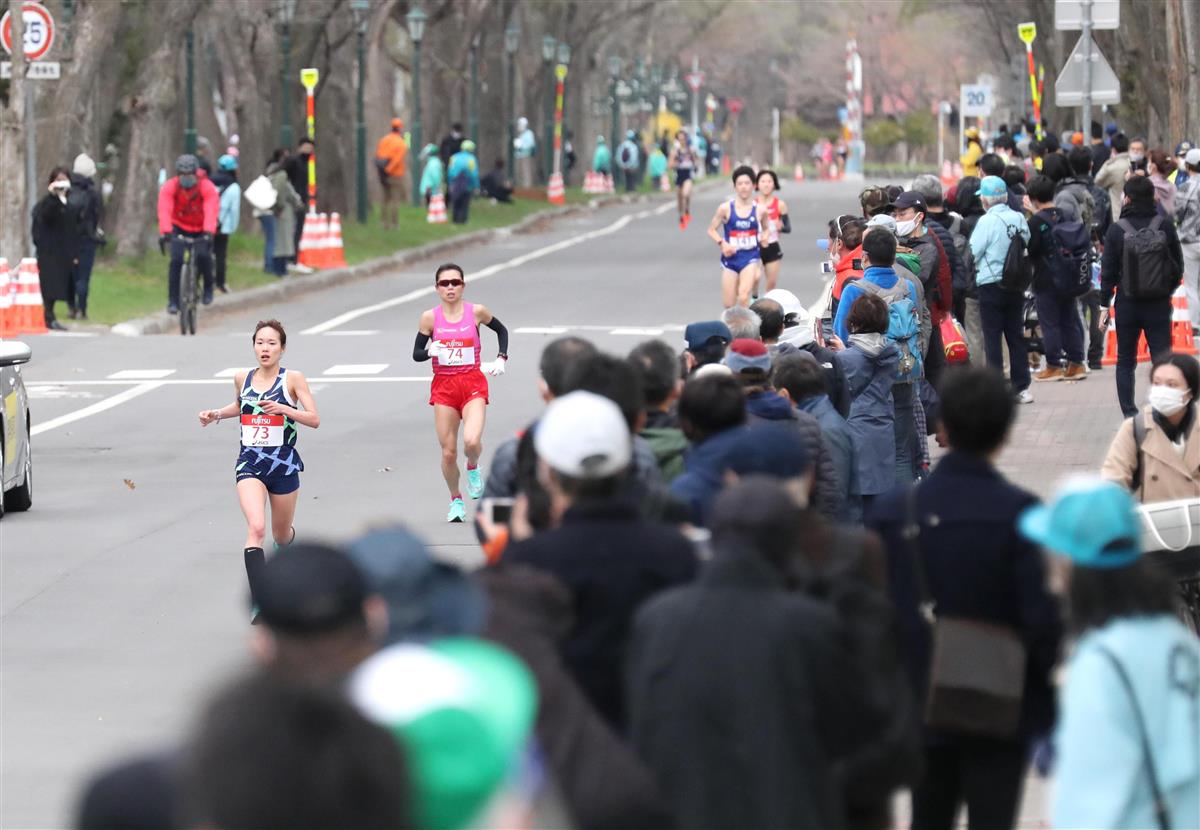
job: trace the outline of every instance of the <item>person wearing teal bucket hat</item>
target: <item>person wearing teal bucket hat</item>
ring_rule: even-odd
[[[1078,639],[1060,697],[1060,717],[1055,741],[1058,758],[1052,825],[1059,827],[1115,828],[1194,827],[1200,819],[1200,642],[1175,616],[1173,587],[1170,578],[1140,556],[1141,527],[1133,498],[1119,485],[1094,478],[1068,480],[1049,503],[1026,510],[1017,521],[1021,534],[1071,562],[1068,593],[1069,617]]]

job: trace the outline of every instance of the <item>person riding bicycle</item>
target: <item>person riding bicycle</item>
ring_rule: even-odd
[[[206,306],[213,301],[214,275],[212,253],[212,240],[217,228],[220,199],[218,191],[193,155],[185,154],[176,159],[175,168],[178,175],[168,180],[160,190],[157,209],[160,234],[159,245],[161,253],[170,245],[169,286],[168,313],[179,313],[180,282],[185,246],[180,237],[194,238],[193,262],[203,276],[203,302]]]

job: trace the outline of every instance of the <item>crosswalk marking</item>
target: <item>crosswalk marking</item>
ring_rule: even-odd
[[[175,373],[175,369],[127,369],[118,371],[107,376],[111,380],[157,380],[165,378]]]
[[[325,370],[322,375],[329,376],[368,375],[376,375],[388,368],[389,364],[337,364]]]

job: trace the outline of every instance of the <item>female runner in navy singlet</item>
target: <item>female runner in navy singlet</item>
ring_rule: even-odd
[[[259,321],[251,338],[258,364],[256,368],[235,374],[235,401],[219,409],[203,410],[198,414],[201,426],[231,418],[240,418],[241,448],[235,467],[236,488],[240,505],[247,522],[244,557],[252,599],[256,596],[261,571],[265,563],[266,507],[270,503],[272,535],[277,549],[291,543],[295,536],[293,523],[299,492],[299,472],[305,468],[296,448],[297,424],[316,429],[320,424],[320,417],[306,379],[300,372],[281,367],[280,362],[286,343],[286,332],[278,320]]]

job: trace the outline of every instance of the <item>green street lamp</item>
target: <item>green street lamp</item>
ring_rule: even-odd
[[[276,0],[281,29],[280,122],[280,145],[289,148],[293,145],[294,136],[290,114],[291,110],[290,77],[291,25],[294,19],[297,0]]]
[[[365,107],[364,103],[365,91],[365,68],[366,64],[365,45],[365,37],[370,17],[370,0],[350,0],[350,7],[356,23],[357,51],[357,79],[356,122],[355,126],[356,140],[356,218],[359,224],[366,224],[368,216],[368,210]]]
[[[471,140],[478,146],[479,103],[478,98],[479,89],[478,76],[478,56],[481,40],[481,33],[476,33],[471,42],[469,54],[470,62],[470,90],[468,124],[468,130]]]
[[[185,38],[186,72],[186,115],[185,140],[184,145],[186,153],[195,155],[197,148],[197,133],[195,123],[194,94],[194,31],[190,28],[186,31]]]
[[[547,80],[546,113],[544,130],[545,138],[542,153],[542,171],[544,181],[548,181],[551,172],[551,149],[553,142],[553,128],[556,80],[552,66],[556,53],[557,42],[551,35],[545,35],[542,40],[542,53],[545,75]]]
[[[420,48],[428,15],[418,6],[414,6],[407,14],[406,21],[411,40],[414,48],[412,78],[413,90],[413,117],[411,153],[412,157],[412,169],[415,176],[418,166],[422,137],[420,95]],[[411,189],[412,205],[420,206],[421,197],[418,186]]]
[[[507,170],[510,177],[514,176],[515,108],[515,73],[516,53],[519,47],[520,39],[520,27],[514,18],[505,30],[505,51],[508,57],[505,116],[507,120]]]
[[[619,56],[613,55],[608,58],[608,67],[610,79],[611,117],[611,141],[610,150],[615,155],[618,144],[619,116],[618,80],[622,67],[622,62]]]

